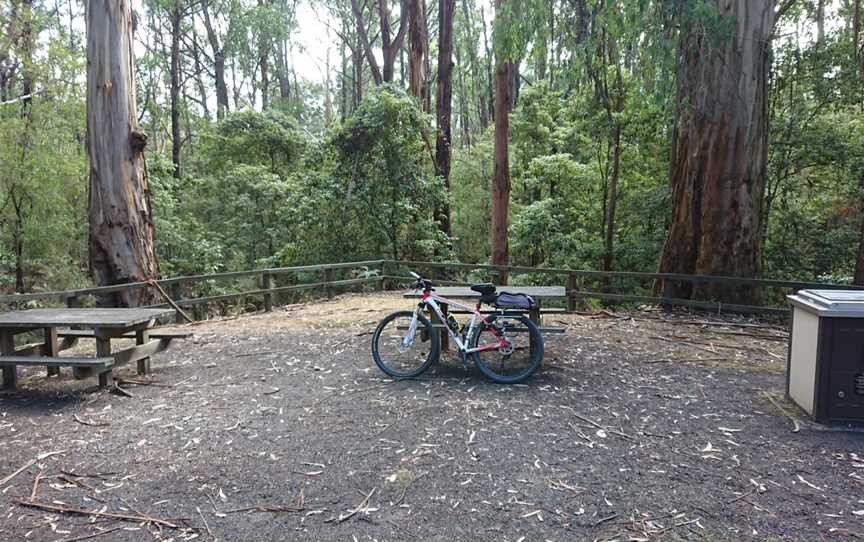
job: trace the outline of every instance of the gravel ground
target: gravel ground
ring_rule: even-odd
[[[0,395],[0,535],[3,540],[482,540],[852,540],[864,538],[864,433],[854,428],[818,426],[782,399],[785,335],[779,327],[693,315],[670,317],[654,311],[547,317],[547,323],[567,326],[565,335],[548,336],[544,367],[524,385],[497,386],[450,358],[416,381],[391,382],[373,365],[368,342],[376,321],[387,311],[411,305],[390,293],[291,306],[276,312],[193,326],[195,337],[154,358],[152,379],[144,381],[123,369],[128,396],[87,388],[94,383],[31,373],[17,392]],[[97,511],[98,515],[73,515],[69,510]],[[20,504],[32,498],[42,509]]]

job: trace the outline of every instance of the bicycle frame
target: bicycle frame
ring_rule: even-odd
[[[430,307],[435,313],[462,354],[467,355],[477,352],[509,348],[510,345],[504,336],[493,327],[493,332],[498,340],[496,344],[489,344],[474,348],[467,348],[478,325],[478,320],[488,325],[490,324],[489,320],[479,311],[481,304],[478,300],[477,306],[473,307],[439,296],[431,291],[424,291],[420,301],[414,311],[411,323],[402,344],[408,347],[416,332],[418,316],[424,305]],[[468,327],[464,343],[449,325],[447,319],[444,315],[439,303],[443,303],[473,312]]]

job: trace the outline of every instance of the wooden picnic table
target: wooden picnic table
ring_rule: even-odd
[[[519,293],[531,296],[536,301],[535,308],[525,311],[506,309],[507,313],[520,312],[527,312],[529,319],[539,327],[542,325],[542,305],[544,300],[567,300],[566,288],[562,286],[497,286],[497,292]],[[480,294],[467,287],[457,286],[435,287],[435,293],[439,296],[456,300],[475,300],[480,298]],[[448,334],[446,329],[441,329],[441,348],[448,348]],[[402,295],[407,298],[420,298],[422,294],[418,291],[410,291]],[[541,328],[541,332],[563,332],[563,328]],[[446,318],[449,310],[448,304],[438,302]],[[432,313],[433,322],[446,327],[446,322],[437,322],[437,315]],[[451,311],[460,313],[465,311]]]
[[[140,375],[150,372],[150,356],[166,349],[173,339],[189,337],[190,333],[150,332],[157,319],[173,315],[173,309],[120,308],[102,309],[65,309],[35,309],[7,312],[0,315],[0,364],[3,374],[3,384],[5,388],[15,388],[17,383],[17,366],[47,366],[49,375],[58,375],[60,366],[72,366],[75,378],[84,378],[97,373],[100,387],[111,385],[113,381],[113,369],[135,361]],[[60,357],[59,351],[73,347],[79,338],[94,338],[96,346],[94,357]],[[44,337],[43,342],[15,347],[15,335],[42,330]],[[135,339],[135,346],[112,352],[111,339]]]

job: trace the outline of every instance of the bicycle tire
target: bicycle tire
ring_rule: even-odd
[[[513,375],[505,375],[495,369],[482,357],[481,352],[474,352],[471,357],[479,370],[487,377],[497,383],[504,384],[513,384],[522,382],[534,374],[541,364],[544,353],[544,347],[543,340],[538,327],[529,318],[521,316],[506,316],[508,320],[516,321],[527,328],[530,354],[526,368]],[[470,348],[478,348],[483,332],[490,332],[496,318],[488,324],[483,323],[471,339]]]
[[[413,311],[397,311],[384,318],[377,326],[372,339],[372,352],[375,363],[383,372],[392,377],[402,379],[415,378],[427,370],[438,358],[440,354],[440,340],[437,332],[429,320],[421,314],[417,314],[418,320],[417,332],[419,336],[421,345],[428,343],[429,349],[424,361],[414,370],[401,371],[393,368],[386,358],[390,356],[382,356],[380,341],[382,334],[391,322],[401,317],[413,318]],[[422,337],[429,337],[424,341]]]

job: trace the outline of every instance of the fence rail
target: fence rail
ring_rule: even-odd
[[[849,289],[864,290],[864,287],[813,282],[662,273],[581,270],[441,262],[371,260],[365,261],[274,268],[176,277],[158,280],[158,284],[169,292],[180,307],[193,307],[204,304],[236,300],[248,297],[260,298],[264,310],[273,310],[275,295],[293,292],[319,290],[329,298],[337,291],[373,283],[377,288],[388,289],[399,283],[409,281],[407,270],[418,270],[442,284],[459,285],[469,284],[468,273],[480,274],[487,279],[506,273],[511,276],[553,277],[566,283],[569,310],[575,310],[581,300],[594,299],[618,303],[637,303],[687,307],[695,309],[734,313],[754,313],[783,316],[789,313],[783,295],[799,289]],[[707,300],[669,298],[646,295],[655,280],[679,281],[694,284],[719,284],[757,287],[771,291],[773,295],[765,296],[777,303],[757,305],[730,304]],[[148,281],[108,286],[34,293],[0,295],[0,303],[14,309],[30,302],[65,302],[69,307],[82,306],[82,298],[150,287]],[[183,289],[202,283],[234,281],[254,278],[260,287],[233,292],[184,298]],[[311,282],[291,282],[292,278],[310,274],[319,277]],[[617,293],[610,283],[619,283]]]

